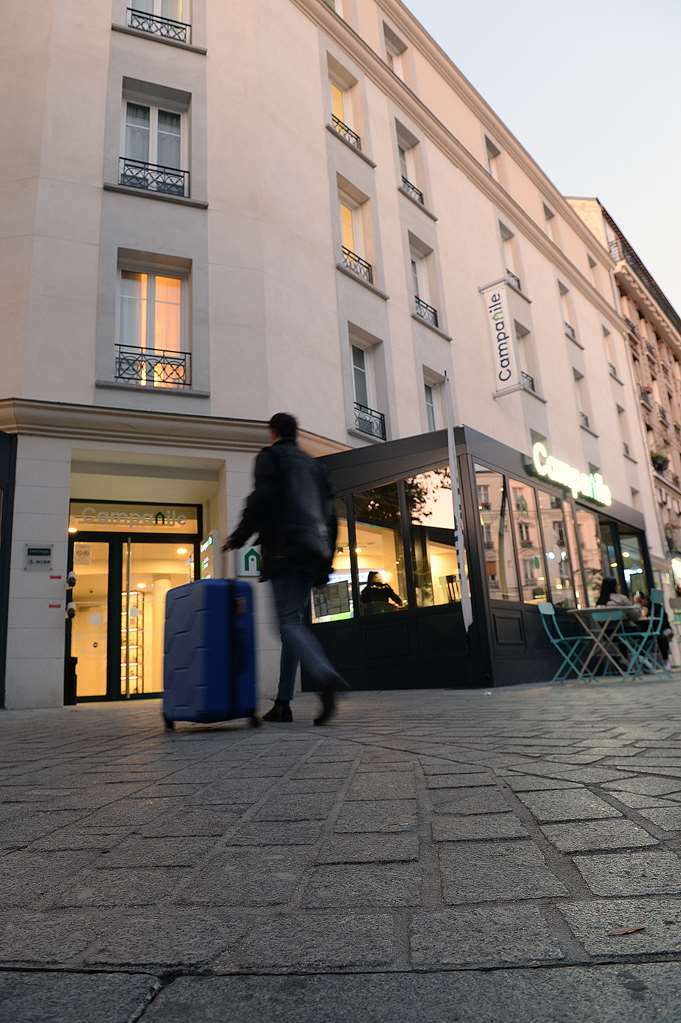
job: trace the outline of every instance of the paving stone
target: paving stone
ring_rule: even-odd
[[[37,812],[23,813],[0,823],[0,847],[20,847],[25,846],[79,819],[81,815],[80,811]]]
[[[155,978],[143,975],[90,973],[82,974],[47,973],[9,973],[0,973],[0,1005],[3,1019],[15,1023],[125,1023],[138,1016],[159,986]]]
[[[642,808],[671,807],[675,805],[671,798],[661,798],[654,796],[618,791],[610,793],[615,797],[617,801],[631,808],[638,809]]]
[[[33,851],[97,850],[108,851],[125,839],[129,833],[129,829],[103,830],[95,828],[84,828],[78,825],[61,829],[48,835],[33,843],[30,848]]]
[[[329,763],[325,763],[305,764],[298,769],[293,776],[294,779],[345,778],[351,773],[352,765],[346,762],[333,762]]]
[[[322,824],[318,822],[296,821],[271,822],[267,821],[255,821],[241,824],[238,829],[229,836],[229,845],[260,846],[313,845],[318,841],[322,832]]]
[[[247,937],[231,952],[214,966],[218,969],[273,969],[277,968],[311,970],[351,967],[367,967],[389,966],[394,962],[397,954],[393,917],[387,914],[331,913],[299,912],[294,915],[272,920],[254,927]]]
[[[184,887],[176,893],[175,901],[183,903],[196,903],[232,906],[255,906],[280,905],[290,900],[312,862],[312,853],[307,847],[267,847],[259,849],[243,847],[222,848],[220,853],[193,873]]]
[[[243,806],[227,808],[215,807],[210,809],[200,808],[188,808],[177,813],[168,818],[159,818],[145,827],[138,829],[140,834],[148,838],[173,838],[206,836],[211,837],[218,837],[223,835],[237,824],[245,810]]]
[[[258,820],[281,821],[325,820],[334,805],[336,798],[334,794],[307,794],[274,797],[262,806],[255,816]]]
[[[214,840],[207,838],[175,838],[171,840],[163,838],[135,838],[127,839],[110,852],[101,856],[95,865],[98,868],[107,869],[121,867],[191,867],[198,863],[214,846]]]
[[[530,775],[525,776],[508,774],[505,778],[506,782],[514,792],[532,791],[553,790],[578,789],[583,787],[577,783],[557,779],[534,777]]]
[[[647,898],[639,899],[596,900],[560,903],[558,907],[575,935],[591,956],[625,956],[676,953],[681,952],[681,901],[674,899]],[[635,933],[618,933],[624,931]]]
[[[448,774],[429,776],[427,779],[427,787],[430,789],[438,789],[464,787],[474,787],[493,786],[497,783],[491,775],[482,773],[458,775]]]
[[[334,826],[335,833],[362,832],[399,832],[413,829],[417,823],[417,804],[415,800],[382,800],[374,802],[356,800],[344,803]]]
[[[421,869],[417,862],[387,863],[362,863],[320,866],[316,868],[303,895],[302,905],[311,908],[349,907],[368,908],[407,907],[420,905]]]
[[[59,895],[51,899],[52,905],[65,907],[78,906],[136,906],[152,905],[174,892],[179,882],[187,876],[188,871],[178,868],[123,868],[110,870],[99,869],[86,871],[65,884]]]
[[[539,821],[558,821],[598,819],[621,817],[621,812],[588,791],[560,791],[521,793],[518,797],[530,810]]]
[[[0,919],[0,960],[4,963],[65,963],[82,953],[89,943],[102,935],[111,925],[111,915],[98,910],[84,911],[47,910],[42,912],[14,909],[4,911]]]
[[[81,818],[80,823],[82,827],[95,827],[99,829],[144,825],[159,817],[170,813],[180,808],[177,801],[172,799],[145,799],[139,798],[121,800]]]
[[[370,774],[374,775],[384,773],[412,773],[414,769],[414,762],[367,762],[361,763],[356,767],[355,776]]]
[[[196,784],[169,783],[164,783],[155,784],[131,794],[130,798],[135,799],[139,798],[148,799],[169,798],[186,799],[202,791],[203,786]]]
[[[413,834],[363,834],[359,835],[343,834],[334,836],[320,849],[316,862],[325,863],[393,862],[418,859],[418,837]]]
[[[547,838],[562,852],[574,852],[652,846],[660,844],[642,828],[628,820],[608,820],[589,822],[574,822],[552,825],[545,825],[541,829]]]
[[[196,805],[235,804],[251,804],[259,801],[277,786],[277,778],[242,778],[220,784],[211,784],[200,792],[191,797],[191,802]]]
[[[277,791],[282,795],[290,795],[320,793],[336,793],[344,783],[344,779],[336,778],[316,778],[304,779],[296,778],[286,780]]]
[[[558,960],[564,958],[561,948],[552,934],[540,910],[534,907],[520,905],[511,907],[487,907],[416,913],[412,919],[410,939],[412,960],[416,966],[467,965],[476,964],[525,963],[538,960]]]
[[[643,776],[629,779],[625,782],[612,783],[603,787],[607,790],[611,791],[616,795],[618,791],[652,795],[663,795],[669,793],[681,791],[681,780],[666,780],[652,776]]]
[[[85,962],[95,965],[110,965],[139,967],[161,965],[165,967],[202,964],[208,961],[232,946],[244,936],[252,924],[248,917],[223,911],[192,907],[175,908],[166,906],[161,910],[156,908],[123,917],[119,916],[105,937],[93,942],[83,956]]]
[[[446,842],[487,839],[526,837],[528,832],[519,819],[514,814],[513,813],[474,815],[459,817],[436,816],[432,823],[433,840],[437,842]]]
[[[431,796],[435,812],[439,814],[474,814],[497,813],[508,811],[510,808],[504,796],[498,789],[480,788],[460,789],[449,791],[432,791]]]
[[[69,880],[79,869],[92,862],[97,853],[79,851],[39,853],[28,850],[14,851],[4,857],[0,877],[0,906],[26,906],[33,907],[40,898],[58,892],[65,881]]]
[[[434,762],[430,762],[422,758],[421,762],[424,774],[427,776],[431,776],[451,774],[456,775],[474,774],[478,772],[478,765],[455,763],[450,761]]]
[[[225,1023],[227,1006],[229,1023],[251,1023],[262,1020],[280,1020],[284,1023],[353,1023],[361,1019],[377,1023],[395,1023],[396,1018],[424,1023],[516,1023],[659,1023],[676,1019],[681,993],[681,974],[676,963],[661,964],[572,967],[554,969],[470,970],[441,972],[326,975],[318,976],[179,978],[163,990],[144,1015],[144,1023]]]
[[[643,817],[649,820],[654,824],[666,831],[676,831],[681,830],[681,806],[670,806],[661,808],[641,808],[638,813]]]
[[[373,800],[414,799],[416,794],[413,772],[381,772],[369,774],[363,774],[354,778],[347,795],[347,800]]]
[[[681,861],[673,853],[664,851],[620,854],[600,854],[589,856],[575,856],[574,862],[590,888],[596,895],[611,896],[670,894],[681,893]]]
[[[443,888],[443,897],[446,904],[476,903],[500,899],[509,900],[544,897],[569,894],[564,885],[549,869],[539,848],[530,841],[442,844],[438,848]]]

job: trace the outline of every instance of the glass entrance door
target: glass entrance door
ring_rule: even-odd
[[[76,613],[71,625],[71,655],[77,659],[76,669],[77,679],[76,697],[105,697],[107,693],[107,680],[109,569],[109,542],[82,542],[78,541],[73,544],[73,569],[76,575],[76,584],[73,590],[72,599],[76,606]]]
[[[135,696],[163,692],[163,658],[165,599],[168,590],[194,580],[194,549],[192,544],[179,542],[135,542],[129,538],[123,543],[121,608],[120,696]]]

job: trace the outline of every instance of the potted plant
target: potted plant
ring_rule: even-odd
[[[653,467],[658,472],[663,473],[669,468],[669,457],[662,452],[652,451],[650,456]]]

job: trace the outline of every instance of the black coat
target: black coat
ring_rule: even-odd
[[[254,488],[246,501],[240,523],[229,539],[230,546],[236,548],[244,546],[252,535],[257,534],[263,552],[261,578],[265,580],[287,571],[306,572],[315,586],[327,581],[332,564],[337,535],[337,523],[334,498],[327,475],[320,463],[309,456],[292,440],[280,440],[261,450],[256,459],[254,474]]]

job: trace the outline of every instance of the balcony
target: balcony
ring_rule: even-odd
[[[528,549],[533,548],[533,541],[530,539],[521,539],[520,544],[521,548]]]
[[[168,351],[156,349],[145,349],[135,346],[116,344],[115,349],[115,380],[153,388],[185,388],[191,386],[191,354],[187,352]]]
[[[669,427],[669,419],[668,415],[666,411],[662,406],[658,406],[658,410],[659,418],[661,422],[665,427]]]
[[[646,351],[651,358],[656,359],[657,355],[655,347],[649,342],[645,342]]]
[[[162,39],[183,44],[191,44],[191,25],[165,17],[141,11],[134,8],[127,8],[127,24],[129,28],[156,36]]]
[[[354,406],[354,421],[355,429],[361,433],[378,440],[386,440],[385,418],[384,414],[371,409],[355,401]]]
[[[591,430],[590,420],[588,415],[584,412],[579,412],[579,422],[581,427],[587,430]]]
[[[629,444],[627,442],[623,442],[623,452],[626,457],[631,458],[631,453]]]
[[[651,395],[648,391],[641,387],[640,392],[640,401],[649,411],[653,411],[653,403]]]
[[[629,330],[634,336],[637,340],[642,340],[641,336],[637,327],[628,317],[624,317],[626,323]]]
[[[417,316],[435,328],[439,328],[439,323],[437,310],[421,299],[417,296],[415,296],[415,311]]]
[[[337,134],[342,138],[350,145],[357,150],[361,152],[362,148],[361,137],[339,118],[332,114],[332,125]]]
[[[521,383],[523,389],[532,393],[536,394],[536,389],[535,378],[531,375],[521,370]]]
[[[519,276],[509,269],[507,268],[505,272],[505,276],[508,283],[519,291],[522,291],[522,287],[521,282]]]
[[[490,551],[494,551],[495,547],[494,541],[490,540],[485,540],[484,543],[484,549]]]
[[[120,166],[119,183],[123,186],[166,195],[188,198],[190,194],[190,171],[181,170],[153,164],[125,157],[120,157]]]
[[[575,329],[568,321],[564,321],[564,330],[566,335],[573,341],[577,342],[577,337]]]
[[[371,264],[364,260],[358,255],[351,250],[343,246],[342,251],[341,263],[343,267],[351,272],[370,285],[374,284],[373,269]]]
[[[617,380],[618,378],[617,370],[615,365],[609,362],[608,365],[609,374],[613,379]]]
[[[423,192],[406,177],[402,174],[402,190],[408,194],[411,198],[421,205],[425,205]]]

